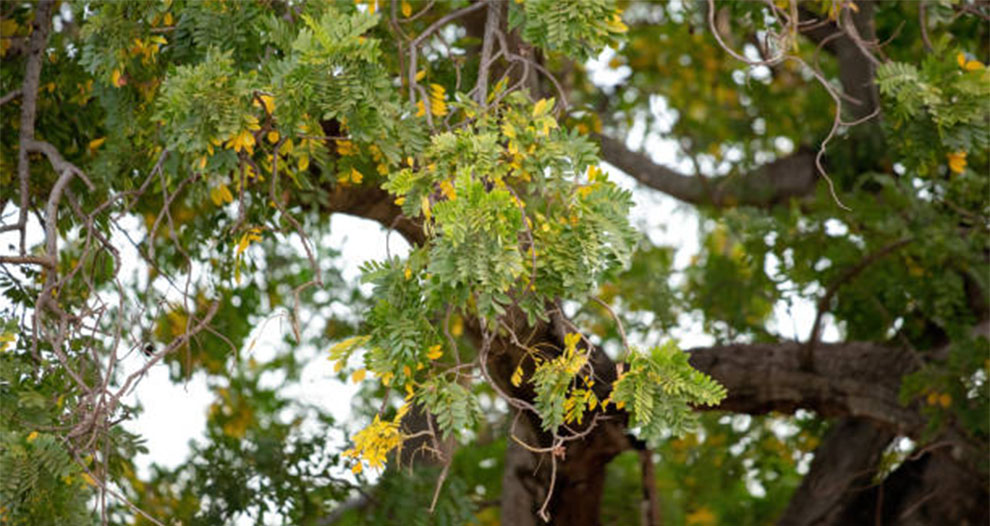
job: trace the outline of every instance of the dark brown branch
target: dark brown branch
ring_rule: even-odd
[[[685,175],[655,163],[646,154],[629,150],[623,141],[605,136],[599,136],[603,159],[626,173],[644,185],[686,202],[698,205],[709,204],[718,207],[741,205],[765,207],[786,203],[792,198],[800,198],[813,193],[816,184],[814,155],[803,150],[768,164],[748,174],[709,179],[702,181],[696,177]]]
[[[870,488],[880,460],[887,446],[895,435],[889,430],[879,428],[873,423],[862,419],[846,418],[836,421],[816,449],[809,472],[790,501],[787,509],[777,524],[781,526],[808,526],[826,524],[844,524],[839,519],[841,513],[865,491]]]
[[[804,367],[803,356],[807,346],[794,342],[772,344],[740,344],[690,350],[692,365],[716,379],[727,388],[728,396],[719,406],[712,408],[699,407],[700,411],[712,409],[751,414],[761,414],[773,411],[790,413],[800,408],[814,411],[825,417],[853,416],[868,419],[899,434],[916,435],[924,425],[924,419],[913,409],[900,404],[898,399],[901,377],[917,367],[908,350],[890,348],[867,342],[818,345],[812,352],[809,367]]]
[[[641,526],[661,526],[662,520],[661,521],[659,494],[657,490],[653,458],[653,452],[648,449],[643,449],[638,452],[640,457],[641,479],[642,490],[641,515]]]

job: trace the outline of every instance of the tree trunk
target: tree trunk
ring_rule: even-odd
[[[553,466],[549,455],[534,453],[510,439],[506,454],[503,478],[502,511],[502,525],[535,526],[543,524],[575,526],[595,526],[600,524],[600,507],[604,489],[607,464],[617,455],[631,446],[623,425],[605,421],[584,439],[570,442],[563,459],[557,460],[556,477],[553,483],[553,494],[546,508],[549,523],[540,519],[539,514],[551,484]],[[516,428],[516,436],[530,444],[542,444],[537,440],[547,438],[538,429],[537,424],[528,418],[521,418]]]

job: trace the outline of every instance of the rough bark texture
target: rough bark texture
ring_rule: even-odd
[[[854,418],[843,418],[836,422],[826,435],[817,449],[809,472],[792,498],[786,511],[778,522],[778,526],[802,526],[839,524],[844,515],[862,495],[872,487],[872,479],[884,451],[895,435],[891,430],[880,429],[870,421]]]
[[[889,348],[866,342],[818,345],[811,353],[810,368],[803,363],[807,349],[803,344],[789,342],[778,344],[748,344],[719,346],[691,350],[691,364],[724,384],[729,396],[715,409],[752,414],[760,414],[772,411],[790,413],[799,408],[815,411],[823,416],[853,416],[869,419],[898,433],[906,434],[919,429],[923,422],[917,412],[900,404],[897,397],[901,376],[915,367],[908,351]]]

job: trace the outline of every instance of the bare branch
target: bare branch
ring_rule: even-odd
[[[748,174],[709,179],[704,183],[695,177],[685,175],[653,162],[646,154],[635,152],[627,148],[623,141],[602,135],[598,137],[603,158],[644,185],[691,204],[721,207],[741,205],[746,206],[768,207],[787,203],[790,199],[804,197],[813,193],[816,184],[814,155],[804,150],[800,150],[791,155],[768,164]],[[706,189],[706,182],[710,192]]]

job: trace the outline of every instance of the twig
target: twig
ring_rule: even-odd
[[[23,93],[22,89],[18,88],[9,92],[1,97],[0,98],[0,105],[5,104],[16,98],[21,96]]]
[[[860,262],[844,271],[830,284],[825,293],[817,303],[817,313],[807,343],[807,354],[810,355],[820,338],[821,326],[824,313],[828,311],[828,307],[832,298],[842,285],[851,280],[872,264],[885,256],[910,243],[914,238],[909,236],[898,240],[883,247],[863,258]]]

